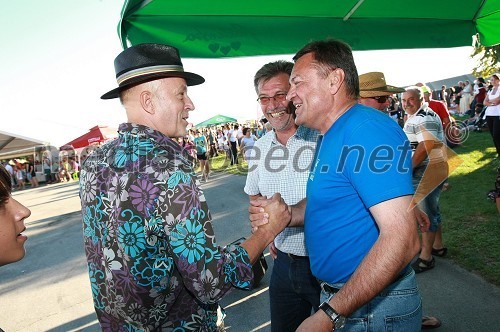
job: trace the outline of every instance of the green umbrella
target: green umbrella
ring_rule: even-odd
[[[336,38],[345,41],[355,50],[397,49],[406,48],[439,48],[471,45],[476,34],[482,46],[491,46],[500,43],[500,0],[420,0],[411,2],[390,0],[274,0],[231,1],[223,0],[192,0],[176,1],[154,0],[127,0],[124,4],[118,31],[123,46],[149,42],[165,43],[179,47],[182,57],[212,58],[294,53],[309,41],[330,38]]]
[[[197,124],[195,127],[197,128],[211,126],[228,123],[231,122],[237,122],[237,119],[219,114],[206,120],[202,122]]]

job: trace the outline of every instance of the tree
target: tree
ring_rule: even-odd
[[[488,78],[494,73],[499,71],[500,55],[500,44],[495,45],[490,47],[486,47],[478,44],[476,44],[473,52],[470,57],[477,61],[477,66],[473,70],[473,76],[479,77]]]

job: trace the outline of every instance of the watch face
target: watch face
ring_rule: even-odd
[[[344,316],[340,315],[338,315],[335,321],[335,330],[342,329],[344,326],[346,322],[346,318]]]

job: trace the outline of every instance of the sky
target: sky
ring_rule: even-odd
[[[123,0],[18,0],[14,1],[0,0],[2,4],[0,14],[1,35],[0,70],[1,75],[0,88],[0,130],[47,142],[55,146],[60,146],[80,136],[96,125],[104,125],[115,127],[126,120],[125,113],[118,100],[100,100],[102,94],[116,87],[113,60],[121,50],[117,29]],[[188,92],[197,109],[190,113],[189,122],[196,124],[216,114],[224,114],[242,120],[261,118],[261,114],[253,84],[253,76],[258,69],[267,62],[282,59],[291,61],[293,54],[223,59],[183,59],[184,69],[202,75],[207,83],[189,88]],[[356,51],[354,56],[359,74],[374,71],[383,71],[389,85],[405,86],[420,82],[430,82],[472,72],[474,62],[468,57],[472,52],[472,46],[446,49],[423,49],[380,51]]]

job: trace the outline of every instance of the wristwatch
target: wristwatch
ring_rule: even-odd
[[[345,326],[346,318],[338,313],[331,307],[329,303],[325,301],[325,302],[321,303],[319,307],[319,309],[323,310],[331,320],[333,324],[333,331],[336,331],[341,329]]]

